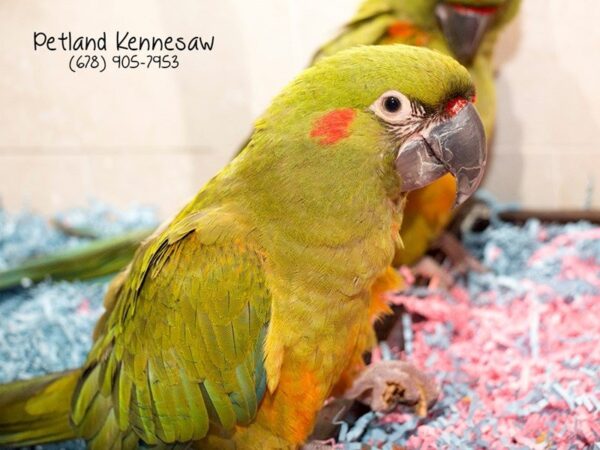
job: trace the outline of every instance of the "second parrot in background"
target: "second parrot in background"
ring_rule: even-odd
[[[399,43],[431,48],[454,57],[468,69],[476,87],[475,105],[482,119],[489,143],[494,128],[496,109],[496,97],[494,79],[493,50],[500,32],[517,14],[521,0],[366,0],[340,34],[321,48],[315,56],[315,61],[344,49],[358,45],[387,44]],[[402,252],[398,252],[394,261],[395,265],[414,265],[423,257],[434,241],[440,237],[451,220],[456,188],[454,180],[447,176],[426,187],[410,194],[407,202],[401,234],[404,240],[411,243]]]

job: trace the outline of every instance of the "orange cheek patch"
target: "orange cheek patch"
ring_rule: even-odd
[[[311,137],[319,140],[319,145],[332,145],[349,136],[349,128],[356,115],[356,110],[349,108],[337,109],[329,112],[315,121],[310,134]]]

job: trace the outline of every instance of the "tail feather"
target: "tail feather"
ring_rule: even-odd
[[[28,380],[14,382],[0,386],[0,446],[18,447],[71,439],[76,437],[75,433],[70,424],[70,414],[71,398],[80,374],[80,369],[66,372],[52,374]]]
[[[152,231],[151,229],[142,229],[119,236],[94,241],[84,246],[58,252],[50,255],[38,257],[24,263],[20,266],[0,272],[0,290],[8,289],[19,285],[22,279],[29,279],[33,282],[37,282],[49,277],[59,280],[89,279],[111,274],[119,271],[129,263],[142,240],[149,236]]]

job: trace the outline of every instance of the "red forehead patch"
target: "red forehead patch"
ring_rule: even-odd
[[[498,6],[481,6],[473,5],[451,4],[452,8],[456,10],[456,11],[468,13],[468,12],[473,13],[481,14],[483,15],[487,15],[495,13],[499,8]]]
[[[459,113],[469,102],[469,101],[463,98],[459,97],[456,98],[452,99],[446,104],[446,105],[445,109],[446,113],[452,117]]]
[[[324,145],[332,145],[349,136],[349,127],[353,121],[356,115],[356,110],[349,108],[341,109],[332,110],[316,120],[311,131],[310,137],[319,139],[319,144]]]

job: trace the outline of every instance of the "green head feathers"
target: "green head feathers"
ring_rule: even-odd
[[[247,181],[244,190],[251,193],[252,201],[261,203],[256,209],[273,217],[293,223],[303,223],[299,216],[315,214],[322,218],[335,217],[339,226],[340,215],[353,222],[372,212],[374,206],[397,199],[406,186],[403,182],[410,178],[431,181],[418,161],[399,167],[397,163],[399,152],[408,141],[423,140],[434,127],[449,120],[470,101],[474,90],[468,71],[450,57],[430,50],[410,46],[392,45],[357,47],[324,59],[298,76],[274,101],[262,118],[257,122],[255,131],[246,149],[234,160],[232,170]],[[437,176],[449,171],[437,160],[430,165],[444,171]]]
[[[273,115],[285,115],[289,112],[303,114],[316,111],[342,107],[366,110],[382,94],[388,90],[398,90],[408,97],[431,109],[435,109],[448,100],[457,96],[469,96],[473,94],[473,86],[468,72],[453,60],[437,52],[409,46],[373,46],[354,48],[328,58],[308,69],[285,89],[274,102],[265,117]]]

